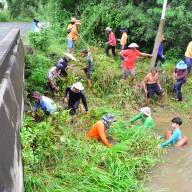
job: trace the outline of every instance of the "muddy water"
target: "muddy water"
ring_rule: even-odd
[[[187,136],[189,139],[189,144],[184,147],[180,149],[174,147],[170,147],[167,152],[168,153],[164,154],[162,158],[163,162],[158,165],[152,169],[152,172],[150,173],[151,181],[147,184],[147,188],[149,188],[149,191],[156,192],[192,192],[192,148],[190,138],[192,138],[192,121],[185,117],[181,116],[183,120],[184,121],[181,129],[182,131],[183,136]],[[159,134],[163,134],[167,132],[166,131],[170,129],[170,121],[173,117],[178,116],[179,116],[179,114],[173,113],[162,113],[159,115],[154,115],[154,118],[156,122]]]

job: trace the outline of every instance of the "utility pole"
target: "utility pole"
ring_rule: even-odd
[[[158,30],[156,37],[154,46],[152,55],[153,55],[150,62],[150,70],[153,66],[154,67],[157,56],[158,51],[161,39],[161,35],[162,36],[165,23],[165,15],[167,6],[168,0],[164,0],[162,13],[160,22]]]

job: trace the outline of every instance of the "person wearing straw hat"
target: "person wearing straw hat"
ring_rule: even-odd
[[[102,119],[94,124],[87,134],[87,137],[91,139],[99,140],[103,141],[101,142],[108,147],[111,147],[112,146],[111,142],[110,144],[106,136],[106,135],[109,129],[111,124],[116,121],[115,117],[111,114],[110,113],[108,114],[103,116]]]
[[[159,78],[159,74],[156,68],[154,68],[156,67],[152,68],[150,73],[146,75],[143,82],[143,86],[146,96],[146,102],[147,106],[149,104],[151,99],[154,95],[155,93],[158,96],[157,103],[160,104],[160,101],[162,97],[163,93],[163,91],[160,84]]]
[[[92,55],[91,54],[87,49],[85,49],[82,51],[82,55],[85,59],[87,64],[87,66],[83,68],[84,71],[86,75],[88,80],[88,85],[90,89],[92,85],[91,78],[93,71],[94,73],[95,67],[95,66]]]
[[[140,113],[139,113],[133,117],[128,121],[128,124],[129,126],[134,122],[138,120],[142,120],[141,121],[144,127],[149,128],[154,128],[154,123],[153,119],[151,115],[151,109],[148,107],[144,107],[140,109]]]
[[[182,94],[181,89],[182,85],[186,82],[188,74],[187,67],[187,66],[184,61],[179,61],[176,66],[176,68],[173,75],[174,75],[174,76],[176,80],[174,84],[173,91],[174,89],[174,97],[172,99],[179,101],[182,101]]]
[[[161,61],[162,64],[166,63],[165,62],[165,56],[163,54],[163,42],[165,39],[163,34],[161,37],[161,41],[159,47],[156,60],[154,68],[155,67],[157,67],[159,61]]]
[[[121,50],[123,50],[127,48],[126,46],[127,44],[127,37],[128,39],[127,34],[127,30],[125,28],[121,28],[120,31],[122,34],[122,36],[120,40]]]
[[[135,77],[135,63],[136,59],[137,59],[142,56],[143,57],[152,57],[152,55],[150,54],[143,53],[138,50],[139,46],[139,45],[135,43],[131,43],[128,47],[130,49],[122,50],[120,53],[120,55],[123,59],[122,65],[123,73],[122,77],[123,79],[127,79],[127,78],[130,73],[131,77],[131,81],[133,81]]]
[[[56,104],[49,98],[45,96],[43,96],[37,91],[36,91],[32,93],[32,98],[35,100],[34,107],[32,115],[34,118],[36,111],[37,113],[37,109],[40,107],[43,110],[46,115],[49,115],[55,113],[57,109],[56,106]]]
[[[65,91],[64,94],[64,103],[68,104],[68,109],[69,111],[70,109],[69,114],[73,116],[76,115],[76,110],[78,109],[80,102],[81,99],[82,101],[86,112],[88,111],[88,107],[86,98],[83,92],[84,88],[81,82],[76,82],[78,83],[74,83],[72,86],[68,86]]]
[[[61,66],[62,64],[60,76],[61,75],[67,76],[68,75],[66,71],[67,68],[69,63],[71,60],[76,61],[76,59],[73,55],[68,53],[64,53],[65,57],[59,59],[59,60],[56,64],[55,66]]]
[[[116,39],[116,38],[111,28],[109,27],[108,26],[105,30],[108,34],[108,42],[105,44],[107,44],[105,50],[106,55],[109,56],[109,51],[111,48],[112,52],[113,57],[117,56],[116,55],[115,50],[116,44],[117,46]]]
[[[76,18],[71,18],[71,20],[70,24],[69,24],[67,29],[68,37],[68,53],[72,53],[74,48],[74,42],[77,40],[78,36],[77,25],[81,24],[80,23],[79,20],[74,19]]]
[[[185,63],[187,64],[187,68],[189,74],[190,73],[192,68],[192,41],[188,44],[185,54]]]

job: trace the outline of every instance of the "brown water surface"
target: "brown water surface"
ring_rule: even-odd
[[[163,134],[167,131],[171,129],[171,124],[170,122],[172,118],[176,116],[180,116],[183,120],[183,124],[181,128],[182,135],[188,137],[189,141],[188,145],[184,146],[183,148],[179,149],[175,147],[169,147],[167,153],[162,156],[163,162],[153,168],[150,174],[151,181],[147,185],[149,191],[156,192],[192,192],[192,150],[190,138],[192,138],[192,121],[188,118],[181,115],[177,114],[173,112],[165,113],[161,112],[160,114],[154,114],[154,118],[157,126],[159,134]],[[166,149],[161,149],[164,150]]]

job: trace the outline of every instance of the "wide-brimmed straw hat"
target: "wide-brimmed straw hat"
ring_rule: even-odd
[[[76,20],[73,16],[70,21],[71,22],[76,22]]]
[[[144,114],[148,116],[151,116],[151,109],[148,107],[144,107],[139,110]]]
[[[127,47],[130,48],[139,48],[139,45],[136,43],[132,43]]]
[[[81,82],[76,82],[78,83],[74,83],[72,86],[72,88],[75,88],[79,90],[80,91],[84,90],[84,88]]]
[[[176,66],[176,68],[182,70],[187,69],[187,66],[184,61],[182,61],[182,60],[178,62]]]
[[[109,114],[102,116],[102,120],[106,121],[107,122],[115,122],[116,121],[115,116],[109,113]]]
[[[75,57],[74,58],[73,54],[65,53],[63,54],[65,55],[69,58],[74,61],[77,61]]]
[[[112,31],[112,28],[108,27],[106,27],[105,31]]]

